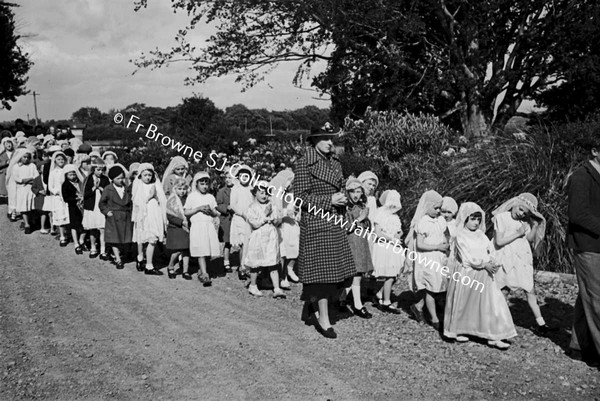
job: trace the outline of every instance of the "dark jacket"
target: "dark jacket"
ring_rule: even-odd
[[[84,180],[83,197],[83,210],[93,211],[95,206],[96,198],[96,191],[92,191],[94,180],[91,174]],[[109,179],[104,175],[100,175],[100,187],[103,189],[107,187],[110,183]]]
[[[569,221],[567,235],[567,243],[569,247],[577,251],[600,253],[600,174],[589,161],[573,173],[569,181],[568,188],[568,215]]]

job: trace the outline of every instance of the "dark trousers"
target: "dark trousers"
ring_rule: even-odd
[[[572,336],[571,341],[570,348],[581,351],[582,356],[597,359],[600,351],[600,253],[586,252],[578,252],[575,254],[574,265],[578,281],[579,293],[575,305]]]

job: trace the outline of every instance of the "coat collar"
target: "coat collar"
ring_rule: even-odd
[[[595,180],[599,185],[600,183],[600,173],[599,173],[597,168],[589,161],[586,161],[585,165],[584,163],[584,166]]]
[[[344,182],[341,165],[336,154],[332,155],[329,161],[321,155],[313,148],[310,147],[306,149],[306,161],[308,169],[309,169],[314,177],[326,182],[335,187],[338,191],[343,188]]]
[[[322,161],[326,162],[328,159],[317,152],[317,150],[313,147],[307,147],[306,150],[306,157],[307,165],[310,166]],[[337,154],[333,153],[329,160],[332,161],[339,161]]]

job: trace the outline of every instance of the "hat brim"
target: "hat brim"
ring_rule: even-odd
[[[305,141],[311,138],[332,138],[339,137],[342,132],[341,128],[339,131],[331,133],[327,132],[320,132],[310,133],[305,137]]]

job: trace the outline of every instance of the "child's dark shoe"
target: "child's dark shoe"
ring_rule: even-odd
[[[185,272],[182,274],[182,278],[186,280],[192,280],[192,276],[187,272]]]
[[[169,279],[174,279],[176,278],[176,274],[175,270],[169,269],[167,270],[168,276]]]
[[[83,254],[83,250],[82,250],[81,246],[77,246],[75,249],[75,253],[78,255],[79,255]]]

